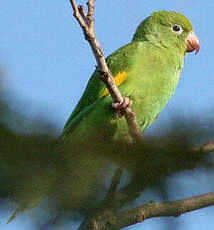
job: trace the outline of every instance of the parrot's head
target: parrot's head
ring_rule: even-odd
[[[193,27],[190,21],[183,15],[179,13],[171,11],[159,11],[153,13],[141,23],[134,34],[133,41],[148,41],[158,47],[159,46],[165,47],[171,49],[175,49],[183,54],[194,51],[198,52],[200,47],[200,43],[198,38],[194,33]]]

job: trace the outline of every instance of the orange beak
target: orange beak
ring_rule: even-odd
[[[186,52],[191,52],[195,50],[196,51],[196,55],[197,54],[200,48],[200,42],[198,38],[194,33],[194,31],[191,31],[186,38],[186,41],[185,39],[187,46]]]

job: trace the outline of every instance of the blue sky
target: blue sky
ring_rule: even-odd
[[[21,0],[17,1],[7,0],[2,0],[0,18],[0,61],[4,74],[4,82],[5,90],[10,93],[10,100],[14,99],[22,102],[22,106],[18,103],[16,108],[31,118],[44,117],[57,125],[59,133],[65,122],[78,100],[95,66],[95,60],[86,41],[83,39],[82,32],[72,16],[70,4],[68,0],[55,1],[51,0]],[[213,89],[214,85],[213,66],[213,39],[214,35],[213,20],[214,1],[176,0],[152,0],[110,0],[106,1],[96,0],[96,26],[97,36],[100,41],[106,55],[130,41],[138,24],[152,12],[162,9],[178,11],[186,15],[192,22],[195,28],[195,32],[201,40],[201,49],[198,55],[188,54],[178,87],[174,96],[158,120],[151,128],[154,133],[172,116],[177,112],[183,117],[198,116],[212,110],[214,106],[214,96]],[[195,214],[203,217],[201,222],[208,224],[211,218],[205,218],[207,211],[189,214],[193,219]],[[197,224],[193,226],[193,222],[189,226],[185,225],[185,229],[202,229]],[[206,118],[201,115],[200,122],[206,125]],[[3,230],[12,229],[8,226],[4,226]],[[85,0],[77,2],[84,4]]]

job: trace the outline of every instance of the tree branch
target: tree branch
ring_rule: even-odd
[[[108,229],[118,229],[124,227],[141,222],[142,222],[147,219],[155,217],[163,217],[172,216],[176,217],[180,215],[185,213],[203,208],[214,205],[214,192],[210,192],[202,195],[196,196],[190,198],[174,201],[160,203],[156,202],[150,202],[146,204],[133,209],[116,214],[114,220],[115,224],[111,226],[112,227]]]
[[[81,230],[114,230],[126,227],[135,224],[139,223],[151,218],[158,217],[167,217],[172,216],[177,217],[182,214],[210,206],[214,205],[214,192],[210,192],[202,195],[196,196],[189,198],[175,201],[165,202],[154,202],[152,201],[140,206],[136,208],[114,214],[111,212],[106,212],[104,216],[100,216],[95,219],[91,219],[91,222],[86,225],[82,226]]]
[[[121,168],[118,168],[115,172],[112,179],[111,184],[105,199],[103,200],[107,199],[113,195],[116,191],[119,185],[121,176],[123,171]]]
[[[100,73],[100,78],[106,86],[114,102],[121,104],[124,99],[117,86],[115,82],[112,74],[108,68],[101,46],[98,40],[97,41],[94,25],[94,6],[95,0],[87,0],[88,10],[87,15],[84,10],[83,6],[77,6],[75,0],[70,0],[70,2],[74,12],[74,16],[78,22],[82,29],[86,40],[88,41],[90,45],[97,62],[98,69]],[[132,137],[134,141],[143,141],[142,134],[136,119],[136,114],[134,110],[129,107],[125,109],[122,109],[122,113],[125,117],[129,128],[129,132]]]

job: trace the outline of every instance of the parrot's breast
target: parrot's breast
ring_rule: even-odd
[[[183,65],[183,58],[166,49],[158,49],[150,51],[151,48],[148,48],[146,54],[143,46],[142,53],[140,49],[135,57],[132,68],[129,70],[127,79],[124,84],[120,86],[121,93],[125,96],[129,97],[133,102],[132,108],[136,111],[137,116],[137,120],[143,131],[155,120],[169,100],[173,95],[177,85],[179,79],[181,68]]]

